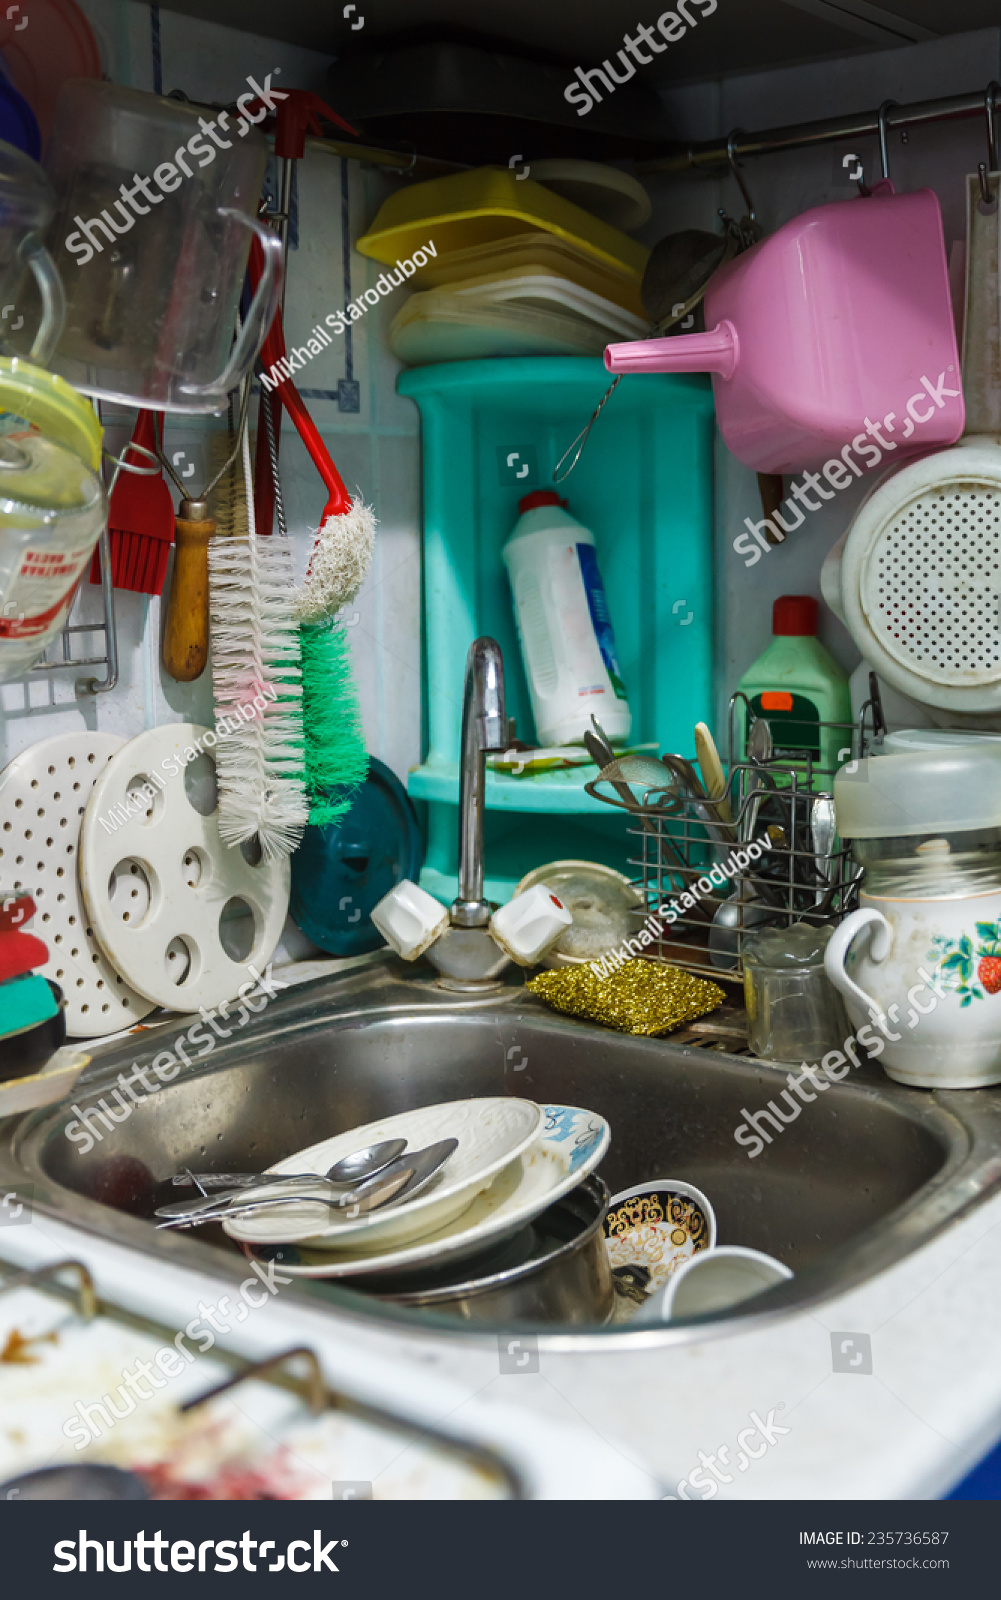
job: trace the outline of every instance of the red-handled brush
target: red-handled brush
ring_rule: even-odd
[[[376,524],[372,511],[361,498],[351,498],[316,425],[291,378],[281,381],[277,391],[329,493],[299,599],[298,612],[303,621],[318,622],[333,616],[337,610],[358,592],[371,564]],[[281,313],[278,309],[261,350],[261,370],[269,372],[286,356]],[[255,237],[251,245],[249,273],[252,290],[256,285],[263,267],[262,251]]]
[[[154,463],[145,451],[155,454],[159,446],[159,425],[163,422],[155,412],[142,410],[138,415],[131,443],[126,447],[125,460],[144,470],[138,472],[121,469],[109,501],[109,526],[113,585],[117,588],[157,595],[162,594],[171,542],[174,537],[174,510],[171,495],[160,471],[151,471]],[[96,550],[90,572],[90,583],[100,583],[100,566]]]

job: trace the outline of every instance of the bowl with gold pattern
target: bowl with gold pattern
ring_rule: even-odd
[[[616,1289],[615,1321],[628,1319],[648,1298],[662,1288],[676,1270],[699,1252],[714,1248],[716,1241],[716,1217],[708,1198],[699,1188],[682,1180],[659,1179],[624,1190],[611,1198],[604,1222],[605,1239]]]

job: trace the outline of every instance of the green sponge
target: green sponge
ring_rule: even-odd
[[[368,756],[363,738],[360,705],[344,626],[335,622],[302,625],[300,629],[302,676],[305,782],[311,805],[308,823],[319,826],[339,822],[349,810],[356,791],[368,774]]]
[[[0,1039],[47,1020],[56,1015],[59,1008],[57,1001],[48,982],[40,974],[31,973],[0,984]]]

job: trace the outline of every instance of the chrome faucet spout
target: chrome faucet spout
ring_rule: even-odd
[[[467,928],[486,927],[491,910],[483,896],[483,820],[485,805],[485,753],[506,749],[508,742],[504,669],[500,646],[490,637],[480,637],[473,642],[467,655],[463,701],[460,770],[458,896],[451,907],[451,919],[454,926]]]

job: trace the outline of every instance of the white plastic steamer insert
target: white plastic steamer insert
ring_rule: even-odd
[[[290,884],[289,861],[255,863],[250,849],[228,848],[219,837],[212,758],[194,748],[209,730],[196,725],[176,724],[147,731],[130,742],[107,764],[89,800],[83,826],[80,860],[83,893],[98,940],[129,980],[161,1005],[180,1010],[210,1008],[235,997],[241,985],[264,967],[277,945],[287,913]]]
[[[47,946],[50,960],[39,971],[59,986],[65,996],[67,1032],[72,1037],[97,1037],[125,1028],[149,1014],[155,1003],[135,990],[101,949],[80,894],[77,871],[82,816],[96,780],[126,741],[107,733],[78,732],[42,740],[15,758],[0,775],[0,891],[27,891],[35,901],[36,913],[29,927]]]

